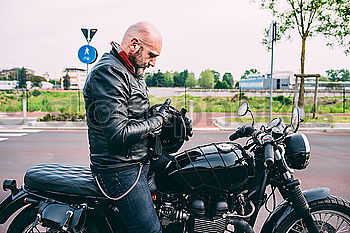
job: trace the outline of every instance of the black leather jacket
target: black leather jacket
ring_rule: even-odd
[[[148,98],[146,84],[143,79],[132,75],[121,62],[119,57],[114,49],[109,53],[105,53],[97,64],[93,68],[88,76],[83,91],[87,116],[91,166],[92,170],[98,172],[113,172],[114,169],[139,162],[145,162],[149,159],[147,155],[148,149],[148,141],[151,133],[161,128],[162,124],[158,118],[154,117],[147,119],[147,113],[150,103]]]

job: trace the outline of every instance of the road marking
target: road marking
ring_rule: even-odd
[[[0,133],[35,133],[40,132],[43,130],[39,130],[25,129],[0,129]]]
[[[18,137],[28,135],[25,133],[0,133],[0,137]]]
[[[8,139],[9,138],[0,138],[0,141],[4,141]]]

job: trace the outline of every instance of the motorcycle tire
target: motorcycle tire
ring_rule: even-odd
[[[348,201],[338,197],[331,196],[324,199],[312,202],[309,203],[311,214],[318,227],[321,232],[335,233],[340,232],[350,232],[350,204]],[[303,233],[307,233],[308,231],[305,225],[293,210],[285,219],[284,219],[274,232],[283,233],[294,233],[298,232]]]
[[[7,233],[54,233],[59,231],[52,230],[42,227],[38,225],[33,228],[32,225],[36,218],[37,213],[37,209],[35,205],[30,205],[21,211],[14,219],[11,223],[7,231]],[[82,233],[88,233],[84,228],[81,232]]]

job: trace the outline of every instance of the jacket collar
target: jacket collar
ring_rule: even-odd
[[[135,69],[135,68],[129,59],[126,53],[122,49],[119,44],[113,41],[110,43],[112,46],[111,54],[119,59],[118,60],[122,61],[121,62],[133,76],[136,76]]]

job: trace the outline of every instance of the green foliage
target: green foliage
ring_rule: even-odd
[[[194,73],[190,72],[192,73],[189,73],[187,78],[186,81],[186,86],[189,87],[193,88],[194,87],[197,85],[197,81],[195,77]]]
[[[171,72],[166,72],[164,75],[164,86],[167,87],[173,87],[174,85],[174,78],[173,74],[169,73]]]
[[[344,69],[337,70],[329,69],[331,70],[326,70],[326,72],[330,81],[338,82],[339,81],[350,81],[350,70]]]
[[[256,74],[260,73],[258,70],[253,68],[254,69],[245,70],[244,74],[241,76],[241,79],[244,79],[248,77],[248,75],[252,74]]]
[[[63,78],[63,86],[64,90],[68,90],[70,86],[70,78],[68,74],[68,72]]]
[[[214,75],[212,71],[210,70],[206,70],[201,72],[200,77],[198,83],[201,88],[206,88],[210,89],[213,88],[214,84]]]
[[[43,117],[38,119],[38,121],[42,121],[46,122],[51,121],[75,121],[73,122],[80,121],[85,121],[86,119],[86,115],[81,113],[60,113],[52,114],[50,113],[43,116]]]
[[[33,90],[35,91],[31,92],[31,95],[36,97],[42,94],[41,93],[39,90]]]
[[[214,79],[214,83],[218,82],[220,79],[220,73],[214,70],[211,70],[211,71],[213,74]]]
[[[284,37],[290,38],[292,30],[297,30],[301,38],[305,40],[310,37],[320,34],[329,39],[328,46],[340,45],[340,46],[344,47],[346,55],[350,52],[350,2],[347,0],[294,0],[296,1],[284,0],[279,1],[271,0],[259,0],[260,4],[263,9],[266,9],[272,13],[277,22],[277,39]],[[266,32],[263,42],[266,45],[270,44],[269,43]]]
[[[223,77],[223,81],[227,81],[226,82],[229,86],[231,89],[234,85],[234,83],[232,74],[228,72],[224,73]]]
[[[27,88],[26,82],[27,80],[27,76],[26,71],[24,67],[23,67],[16,72],[18,72],[17,77],[18,75],[19,87],[19,88],[23,89]]]
[[[40,87],[42,86],[42,82],[47,80],[43,77],[41,76],[31,75],[33,74],[28,74],[28,78],[27,76],[28,81],[31,81],[32,83],[32,87]]]
[[[230,85],[225,81],[227,80],[223,80],[221,83],[221,81],[217,81],[214,87],[216,89],[230,89]]]

